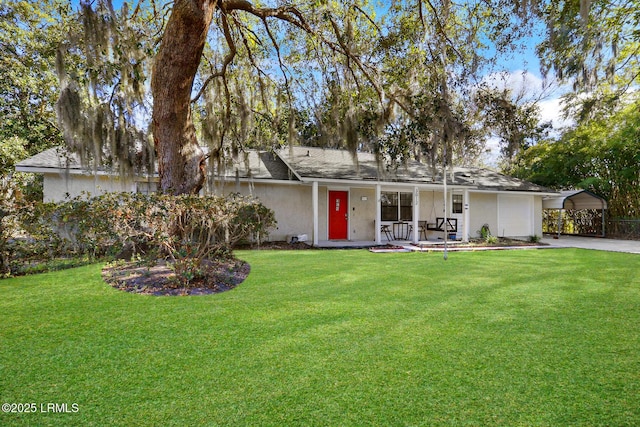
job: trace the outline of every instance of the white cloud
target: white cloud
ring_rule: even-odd
[[[499,72],[486,75],[481,81],[481,85],[485,85],[489,87],[501,90],[509,89],[515,98],[526,102],[549,98],[558,97],[567,90],[559,85],[556,79],[548,80],[526,70],[515,70],[510,72]]]
[[[535,98],[539,94],[548,86],[545,81],[537,76],[527,71],[520,70],[516,70],[511,72],[500,72],[490,74],[484,77],[481,83],[487,86],[501,90],[509,89],[516,97],[527,100]]]
[[[538,103],[540,110],[541,122],[547,122],[551,121],[554,129],[557,130],[568,127],[574,124],[574,120],[563,118],[561,100],[559,97],[543,100]]]

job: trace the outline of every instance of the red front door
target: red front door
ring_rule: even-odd
[[[328,208],[329,224],[329,230],[328,234],[330,240],[344,240],[348,238],[348,191],[329,191],[329,204]]]

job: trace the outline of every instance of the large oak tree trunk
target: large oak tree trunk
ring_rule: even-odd
[[[189,0],[176,0],[164,33],[158,53],[155,60],[151,83],[153,98],[152,131],[157,154],[161,191],[171,194],[195,194],[202,188],[205,178],[205,161],[204,154],[198,143],[191,115],[190,101],[194,79],[200,62],[208,31],[217,1]]]

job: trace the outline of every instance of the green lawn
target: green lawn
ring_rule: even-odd
[[[640,255],[568,249],[453,253],[445,263],[440,254],[412,253],[374,254],[361,250],[333,251],[256,251],[237,254],[253,266],[249,278],[235,290],[216,295],[189,297],[158,297],[133,295],[114,290],[100,281],[100,265],[0,281],[0,403],[36,403],[38,413],[0,413],[0,425],[154,425],[249,425],[371,425],[640,426]],[[70,413],[46,412],[48,403],[67,403]]]

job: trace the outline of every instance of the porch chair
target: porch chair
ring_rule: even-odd
[[[392,241],[393,239],[393,238],[389,225],[383,225],[385,224],[381,225],[381,232],[385,234],[388,241]]]

